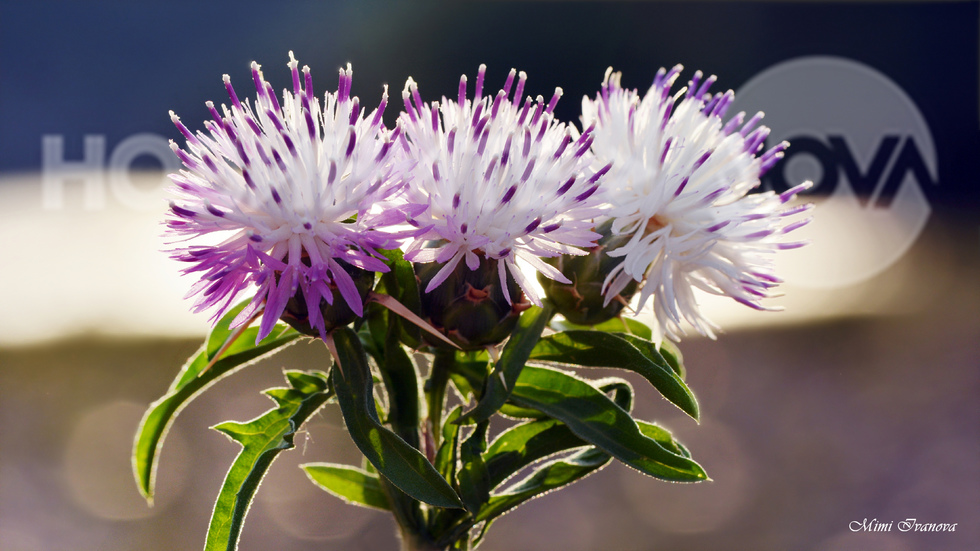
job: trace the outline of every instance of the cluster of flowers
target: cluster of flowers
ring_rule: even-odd
[[[351,94],[351,68],[340,69],[338,91],[315,97],[309,67],[300,68],[290,52],[293,91],[283,90],[281,103],[255,62],[251,65],[256,101],[240,101],[227,75],[223,77],[232,105],[207,104],[214,119],[205,122],[206,131],[190,132],[172,112],[170,116],[186,140],[185,148],[170,144],[186,168],[171,176],[178,199],[171,203],[167,233],[185,243],[170,252],[201,278],[192,289],[197,311],[210,310],[219,318],[244,291],[258,290],[234,323],[243,324],[261,314],[260,339],[282,318],[323,337],[332,329],[337,309],[359,317],[376,273],[388,270],[380,250],[403,248],[405,258],[415,264],[424,296],[449,285],[462,285],[471,299],[497,293],[515,312],[542,298],[525,273],[536,270],[548,290],[566,284],[574,300],[558,300],[571,320],[584,309],[617,313],[638,289],[640,308],[652,297],[658,340],[683,336],[682,321],[710,337],[715,326],[702,316],[692,291],[694,287],[758,308],[779,280],[772,272],[772,252],[802,245],[781,237],[808,221],[794,216],[807,208],[786,205],[805,185],[781,193],[749,193],[780,157],[787,143],[762,152],[768,132],[757,115],[745,122],[742,113],[724,121],[734,93],[708,93],[714,79],[695,74],[685,89],[671,93],[682,67],[660,71],[645,96],[620,86],[620,75],[609,70],[595,99],[583,98],[581,128],[555,120],[554,111],[561,88],[550,99],[523,97],[526,75],[512,70],[498,93],[483,95],[485,67],[480,66],[471,100],[466,76],[461,77],[457,98],[425,103],[414,80],[409,79],[402,94],[404,107],[393,130],[386,127],[381,116],[389,100],[385,89],[379,107],[368,114]],[[572,257],[591,254],[606,265],[590,282],[581,282]],[[595,286],[600,300],[583,304],[585,283]]]

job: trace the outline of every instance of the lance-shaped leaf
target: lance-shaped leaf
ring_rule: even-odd
[[[687,448],[673,438],[670,432],[656,424],[639,420],[635,420],[641,432],[646,436],[657,441],[662,446],[675,454],[690,458],[691,455]]]
[[[665,480],[694,482],[707,479],[707,475],[699,465],[688,457],[674,453],[643,433],[629,414],[597,388],[582,380],[561,371],[545,368],[526,366],[510,397],[516,402],[538,410],[566,424],[573,433],[585,441],[596,446],[626,464],[648,475]]]
[[[587,443],[577,436],[563,423],[554,419],[543,419],[513,426],[503,432],[491,443],[485,455],[491,486],[495,488],[519,471],[548,456],[575,448],[587,446]],[[628,383],[621,379],[612,377],[592,383],[603,393],[612,393],[612,401],[625,411],[629,411],[632,406],[632,389]],[[655,434],[661,439],[665,433],[669,441],[669,433],[652,424],[651,434]],[[645,426],[638,422],[642,433]]]
[[[510,428],[499,435],[488,448],[485,455],[491,486],[495,488],[515,473],[543,458],[565,450],[586,445],[584,441],[578,437],[564,424],[554,419],[545,419],[520,424]]]
[[[651,342],[652,336],[651,328],[635,319],[622,317],[623,318],[614,318],[593,326],[587,326],[575,324],[563,319],[553,321],[550,325],[555,331],[590,330],[612,333],[635,335],[652,346],[673,370],[683,379],[686,377],[682,354],[676,344],[669,340],[663,341],[658,348],[656,344]]]
[[[547,417],[545,414],[534,409],[518,406],[511,402],[507,402],[498,411],[499,414],[510,419],[519,419],[523,420],[532,419],[543,419]]]
[[[215,505],[208,531],[205,549],[209,551],[236,549],[244,520],[256,491],[271,464],[281,451],[294,448],[293,440],[295,433],[305,421],[319,409],[330,397],[326,375],[318,372],[302,372],[290,371],[285,374],[291,388],[275,388],[265,391],[276,403],[276,407],[253,420],[246,423],[226,422],[213,427],[241,445],[242,449],[227,474]]]
[[[570,484],[601,469],[612,459],[610,455],[593,447],[588,447],[566,458],[550,462],[535,470],[532,474],[503,493],[493,495],[488,502],[475,517],[476,522],[492,519],[535,497]]]
[[[475,512],[488,501],[491,488],[490,477],[483,455],[487,446],[487,432],[489,425],[489,420],[478,424],[473,432],[460,447],[460,455],[461,463],[457,478],[460,495],[468,511]]]
[[[647,340],[652,339],[652,330],[644,324],[632,318],[624,317],[619,317],[608,320],[594,326],[587,326],[575,324],[565,320],[559,320],[551,322],[551,327],[557,331],[584,330],[589,330],[618,333],[626,332],[640,337]]]
[[[385,476],[392,484],[415,499],[441,507],[462,507],[461,501],[450,485],[435,469],[421,453],[380,423],[374,401],[372,377],[365,353],[356,334],[349,328],[337,328],[332,334],[340,368],[332,370],[334,386],[349,434],[356,445],[381,475]]]
[[[390,506],[377,474],[358,468],[346,465],[321,462],[301,465],[310,479],[321,488],[349,504],[359,505],[365,507],[383,510],[390,510]]]
[[[686,369],[684,365],[683,356],[676,344],[668,340],[662,342],[658,351],[663,357],[668,364],[682,379],[686,377]]]
[[[455,351],[455,359],[449,376],[463,400],[468,402],[471,396],[478,397],[478,392],[482,389],[487,376],[490,372],[489,365],[489,354],[484,350],[478,351]]]
[[[522,314],[514,331],[503,348],[500,358],[486,381],[482,397],[476,406],[460,418],[460,422],[479,423],[487,420],[505,404],[525,365],[548,322],[554,314],[553,308],[546,302],[544,308],[533,307]]]
[[[494,519],[529,500],[572,483],[600,470],[613,458],[595,447],[583,446],[584,442],[573,436],[579,443],[579,451],[568,457],[546,463],[536,468],[523,480],[510,486],[506,491],[494,493],[486,505],[467,523],[462,524],[457,532],[467,529],[483,521],[487,521],[483,533]],[[536,447],[535,439],[557,428],[568,429],[556,420],[530,422],[507,436],[502,435],[488,448],[487,456],[505,450],[520,451],[520,436],[530,436],[527,440],[529,447]],[[655,440],[666,448],[689,457],[687,450],[672,438],[668,431],[652,423],[636,421],[643,434]],[[497,457],[507,457],[507,451]],[[572,444],[572,439],[566,439],[566,443]],[[488,459],[488,466],[495,461]]]
[[[277,325],[271,334],[256,345],[257,328],[244,326],[233,330],[229,326],[237,314],[246,305],[247,301],[232,309],[222,318],[211,332],[205,343],[183,366],[166,394],[151,404],[140,423],[135,438],[133,456],[133,470],[140,492],[152,504],[159,453],[172,422],[184,407],[216,381],[274,352],[295,341],[301,334],[283,324]]]
[[[442,428],[442,441],[435,456],[435,465],[438,471],[448,480],[455,480],[458,460],[458,439],[460,430],[460,426],[456,421],[462,413],[462,406],[457,406],[449,412],[445,419],[445,423]]]
[[[453,527],[440,538],[436,545],[448,545],[468,532],[476,525],[484,523],[480,533],[473,542],[476,546],[482,540],[494,519],[529,500],[577,481],[602,468],[610,462],[612,457],[592,446],[582,448],[577,452],[565,458],[549,462],[541,466],[519,483],[512,486],[506,492],[494,493],[475,515],[470,515],[465,518],[456,518]]]
[[[588,367],[606,367],[626,369],[639,374],[652,384],[665,398],[695,419],[699,419],[699,408],[695,396],[680,377],[659,354],[654,344],[633,335],[574,330],[547,336],[538,342],[530,356],[531,360],[541,360],[565,363]]]

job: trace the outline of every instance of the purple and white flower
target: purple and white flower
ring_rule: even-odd
[[[605,180],[613,234],[631,236],[628,243],[607,253],[624,261],[608,274],[603,286],[607,303],[632,281],[643,282],[638,303],[641,308],[652,295],[658,343],[665,335],[676,341],[685,333],[681,325],[684,320],[702,335],[713,337],[716,326],[702,315],[693,288],[729,297],[754,309],[769,309],[760,303],[781,280],[773,274],[773,252],[798,247],[805,243],[784,241],[784,235],[808,222],[792,217],[809,209],[810,205],[788,206],[790,200],[810,186],[808,182],[782,193],[748,193],[760,184],[760,177],[780,159],[788,143],[781,143],[760,154],[770,129],[759,125],[761,112],[744,123],[744,112],[725,122],[723,118],[735,95],[731,92],[709,94],[715,76],[703,80],[700,72],[695,73],[687,88],[672,96],[670,90],[682,68],[679,64],[668,72],[661,68],[645,97],[620,86],[620,74],[608,70],[600,92],[593,101],[584,97],[582,124],[594,128],[592,149],[598,165],[613,164]]]
[[[214,320],[221,316],[238,296],[250,288],[258,288],[250,304],[235,318],[233,327],[247,322],[264,306],[258,339],[268,335],[291,299],[305,301],[310,326],[325,334],[320,300],[333,305],[335,289],[355,314],[362,315],[363,301],[348,270],[387,271],[377,248],[397,246],[390,224],[404,221],[406,214],[397,208],[385,208],[384,201],[391,199],[404,184],[392,170],[392,144],[381,118],[388,98],[385,90],[379,107],[366,116],[357,97],[351,97],[351,66],[340,70],[338,92],[325,94],[322,107],[314,93],[309,67],[299,68],[290,51],[293,92],[283,91],[281,104],[255,61],[250,67],[257,92],[256,102],[240,101],[227,75],[223,78],[232,103],[218,111],[212,102],[206,102],[214,120],[204,122],[207,132],[191,133],[171,111],[172,120],[186,139],[186,149],[170,144],[186,168],[171,176],[177,199],[171,203],[167,224],[169,235],[191,241],[192,245],[173,248],[172,257],[192,265],[183,271],[201,275],[188,296],[197,296],[194,311],[214,309]]]
[[[409,261],[445,263],[424,290],[428,293],[440,285],[464,259],[469,270],[477,270],[483,258],[497,261],[500,284],[508,302],[520,298],[508,296],[506,277],[510,274],[531,302],[540,305],[539,294],[521,271],[525,265],[552,279],[568,282],[557,270],[540,259],[566,254],[587,254],[578,248],[591,246],[599,236],[592,231],[594,218],[601,213],[600,180],[609,167],[591,169],[591,129],[579,134],[575,128],[556,121],[552,112],[562,93],[559,87],[547,104],[542,97],[522,99],[526,75],[511,70],[502,89],[494,95],[483,96],[485,66],[480,65],[473,100],[467,99],[467,80],[465,74],[460,81],[457,100],[423,103],[414,79],[409,79],[403,92],[405,111],[399,116],[400,141],[404,155],[415,161],[407,196],[409,202],[423,206],[425,210],[410,221],[423,231],[409,246],[405,256]]]

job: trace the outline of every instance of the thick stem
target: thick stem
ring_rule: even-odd
[[[439,546],[434,542],[420,534],[403,531],[400,533],[401,551],[446,551],[448,547]]]
[[[381,487],[392,506],[392,513],[397,525],[402,550],[411,550],[442,549],[434,546],[429,547],[419,546],[429,541],[424,535],[425,525],[416,515],[420,512],[417,507],[417,502],[393,485],[385,477],[380,476]]]

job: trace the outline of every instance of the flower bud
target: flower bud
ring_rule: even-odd
[[[333,304],[328,304],[326,299],[320,298],[320,313],[323,319],[322,326],[327,334],[334,329],[349,324],[359,317],[339,293],[335,283],[331,282],[328,286],[333,294]],[[311,324],[307,302],[303,289],[299,288],[293,296],[288,300],[284,311],[280,319],[288,324],[301,333],[316,337],[322,336],[319,329],[322,324]],[[337,261],[352,278],[360,296],[362,305],[367,299],[368,293],[373,289],[375,278],[375,272],[364,270],[339,260]]]
[[[631,239],[631,235],[613,235],[611,230],[612,222],[608,220],[595,230],[602,235],[595,246],[588,250],[590,254],[581,256],[565,255],[545,260],[563,273],[572,283],[566,284],[538,275],[547,296],[555,306],[557,311],[570,322],[581,325],[595,325],[618,316],[637,290],[637,281],[632,281],[615,297],[604,305],[606,300],[602,292],[603,284],[607,276],[623,261],[623,257],[611,257],[604,251],[617,249]]]
[[[481,265],[475,270],[470,270],[462,261],[449,276],[434,289],[427,293],[423,292],[421,298],[422,318],[464,350],[475,350],[499,343],[508,337],[513,330],[521,313],[530,306],[511,274],[507,273],[507,289],[513,303],[508,302],[501,288],[497,260],[481,258]],[[435,262],[414,265],[420,289],[424,290],[444,265]],[[448,347],[446,343],[423,331],[423,336],[428,344],[438,347]]]

